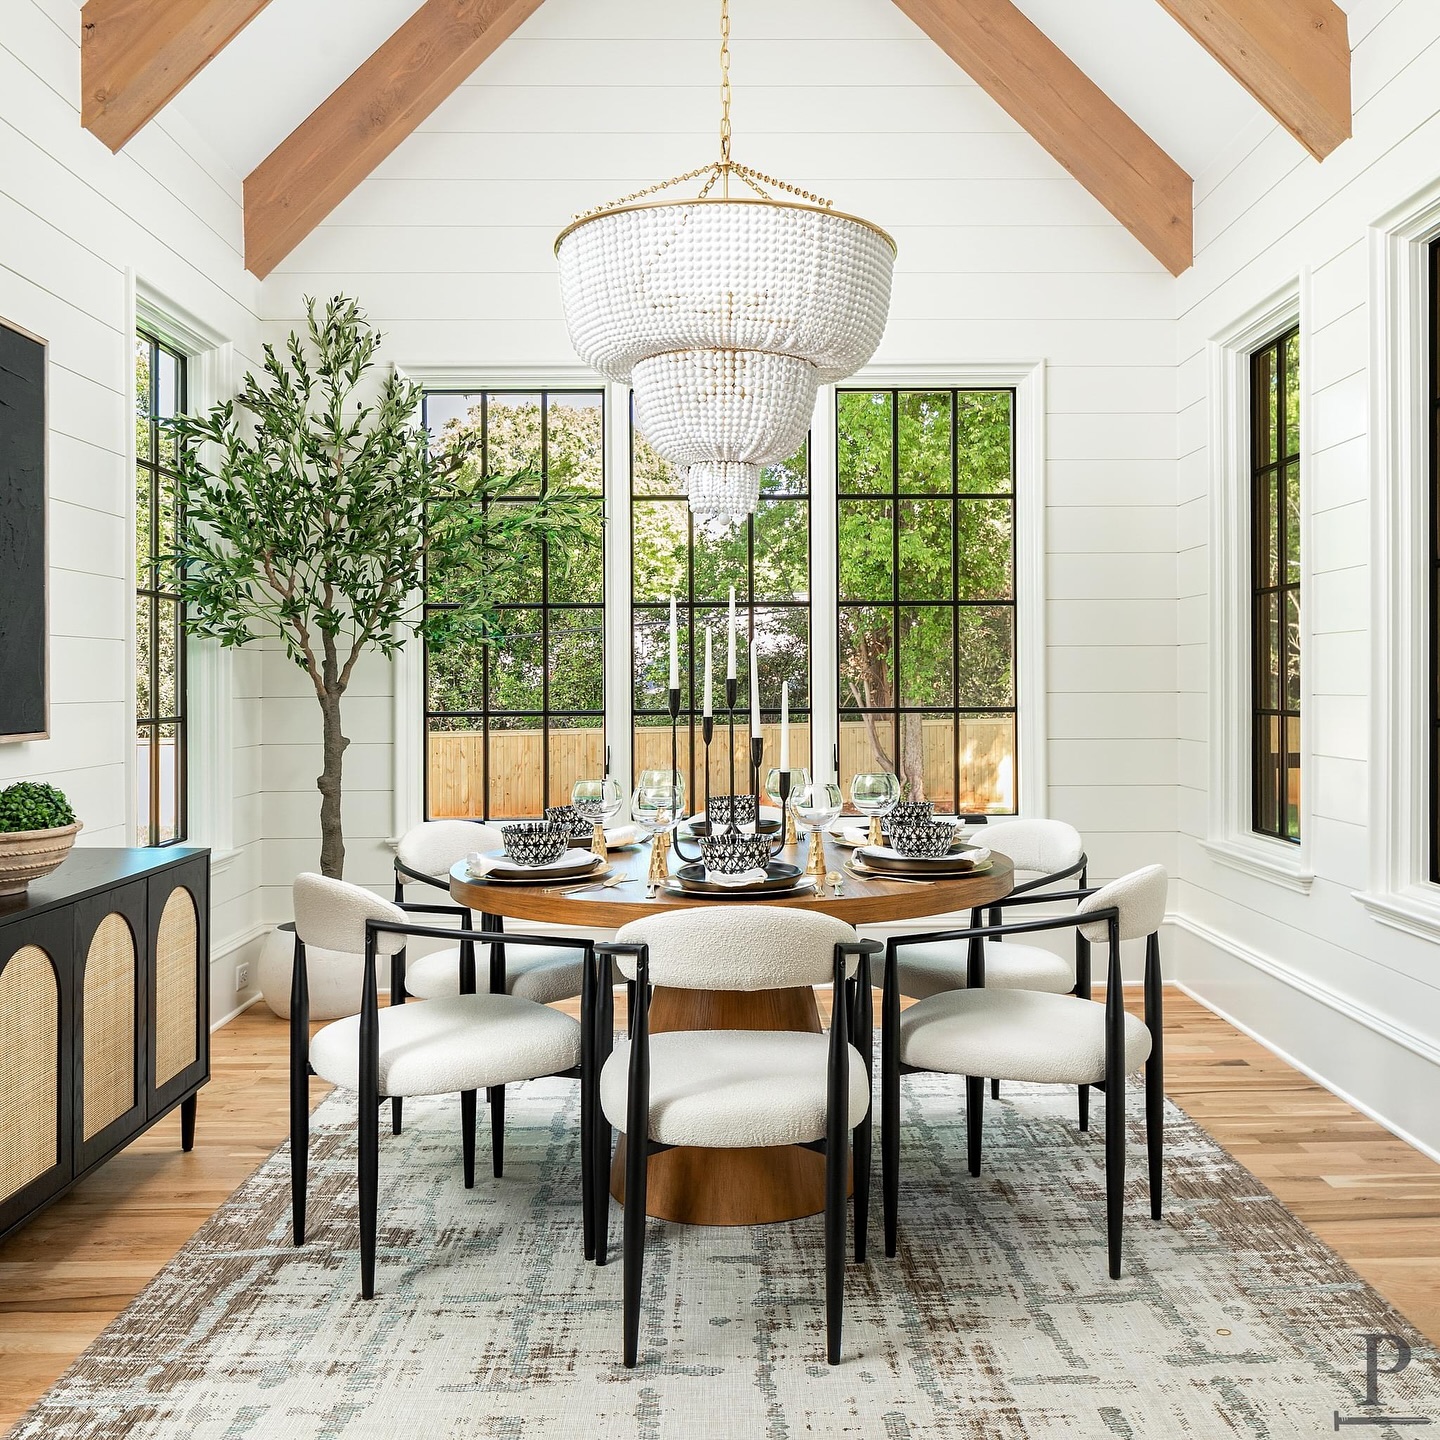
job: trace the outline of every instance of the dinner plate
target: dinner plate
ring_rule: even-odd
[[[937,869],[934,864],[921,861],[912,869],[902,869],[898,867],[887,869],[874,868],[860,859],[858,850],[847,863],[854,873],[865,878],[908,880],[944,880],[968,877],[986,873],[993,868],[993,856],[978,864],[962,869]]]
[[[868,827],[851,827],[844,827],[850,832],[848,836],[841,831],[826,831],[826,838],[843,848],[858,849],[868,845]],[[955,837],[950,848],[953,853],[970,847],[967,838],[968,831],[957,823]]]
[[[744,887],[725,886],[707,879],[707,869],[702,863],[694,862],[682,866],[671,878],[687,893],[730,896],[766,894],[795,888],[802,874],[800,867],[789,863],[772,861],[766,867],[766,879]]]
[[[501,864],[483,875],[466,870],[472,880],[505,884],[541,884],[593,875],[597,868],[608,864],[598,856],[587,855],[585,861],[562,865],[556,863],[540,867],[521,867],[510,864]]]
[[[783,889],[737,889],[717,886],[710,890],[700,890],[688,888],[677,882],[677,875],[672,875],[664,888],[666,894],[711,900],[755,900],[759,897],[768,900],[816,893],[815,877],[802,874]]]

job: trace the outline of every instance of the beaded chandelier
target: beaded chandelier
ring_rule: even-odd
[[[573,346],[581,359],[608,378],[633,384],[636,426],[657,453],[680,471],[693,512],[737,520],[757,508],[762,467],[791,458],[808,434],[818,383],[851,376],[874,354],[886,324],[896,246],[888,234],[868,222],[833,210],[830,202],[731,160],[728,0],[722,0],[720,160],[577,216],[556,241],[563,305]],[[652,200],[651,196],[700,179],[699,194],[690,199]],[[732,177],[752,193],[731,196]]]

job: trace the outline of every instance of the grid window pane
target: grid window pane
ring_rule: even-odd
[[[173,560],[168,558],[177,543],[181,514],[179,492],[175,476],[176,440],[164,422],[187,410],[187,358],[144,328],[135,335],[136,514],[135,705],[137,731],[135,844],[156,847],[186,838],[186,708],[184,631]]]
[[[1251,542],[1253,663],[1252,668],[1252,824],[1257,832],[1288,841],[1299,841],[1300,785],[1300,588],[1299,335],[1296,327],[1255,353],[1251,359],[1252,467]]]
[[[504,638],[490,649],[462,633],[425,644],[427,727],[426,812],[428,818],[508,819],[540,816],[547,804],[567,803],[575,780],[603,774],[605,762],[603,715],[604,677],[603,547],[598,537],[565,556],[552,553],[537,540],[527,540],[493,596],[500,605]],[[424,419],[431,434],[467,430],[478,443],[480,462],[491,473],[528,475],[517,494],[538,497],[559,484],[593,493],[598,515],[605,471],[602,391],[427,392]],[[425,614],[432,618],[445,615],[474,581],[471,573],[430,570],[425,581]],[[529,505],[529,499],[483,501],[493,505]]]
[[[845,793],[854,774],[876,768],[898,773],[909,796],[965,813],[1015,813],[1013,391],[843,390],[837,395],[840,773]]]
[[[778,760],[781,685],[790,683],[791,764],[809,767],[810,541],[808,447],[764,473],[757,513],[737,524],[718,524],[691,515],[682,481],[637,432],[632,434],[632,519],[633,771],[671,768],[672,742],[669,714],[669,596],[676,595],[681,703],[673,758],[687,786],[687,809],[704,808],[707,782],[703,725],[706,630],[711,638],[714,725],[708,770],[709,793],[728,793],[733,753],[735,788],[750,791],[749,682],[752,654],[758,656],[765,770]],[[728,596],[734,587],[737,619],[735,736],[732,753],[726,703]]]

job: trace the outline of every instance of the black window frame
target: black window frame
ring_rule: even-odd
[[[1014,385],[840,385],[835,408],[836,566],[835,622],[836,646],[836,774],[841,777],[840,736],[845,720],[872,714],[891,719],[897,746],[903,714],[952,718],[951,787],[957,812],[963,812],[960,803],[962,721],[1003,715],[1010,719],[1013,748],[1011,810],[985,810],[985,814],[1003,817],[1019,815],[1020,779],[1020,623],[1018,582],[1020,501],[1016,479],[1016,417],[1019,393]],[[892,507],[892,591],[889,601],[843,599],[840,514],[845,500],[888,500]],[[901,705],[900,611],[920,607],[950,610],[954,704],[947,706]],[[951,505],[951,581],[948,599],[905,599],[900,592],[900,538],[899,507],[906,501],[949,501]],[[1002,492],[959,489],[959,427],[955,419],[960,395],[1003,394],[1009,397],[1010,488]],[[965,501],[1009,503],[1010,511],[1010,593],[1008,599],[960,599],[959,507]],[[961,704],[960,613],[966,609],[991,610],[1008,607],[1011,615],[1011,703],[1007,706]],[[900,487],[900,396],[948,394],[950,401],[950,484],[947,490],[905,490]],[[846,394],[890,395],[890,490],[844,490],[839,460],[841,413],[839,397]],[[842,613],[846,610],[889,610],[894,704],[888,707],[863,707],[845,703]],[[847,811],[852,809],[847,791],[844,798]]]
[[[482,732],[482,813],[466,817],[484,822],[532,819],[537,817],[502,815],[492,812],[492,719],[535,719],[541,735],[541,816],[550,801],[552,721],[567,719],[597,719],[608,770],[607,724],[604,704],[605,678],[609,658],[602,639],[601,704],[599,710],[552,709],[549,664],[551,614],[582,611],[599,615],[602,638],[605,632],[605,548],[602,540],[599,549],[601,568],[598,602],[551,601],[549,544],[542,546],[540,599],[500,603],[497,610],[539,612],[541,621],[542,703],[537,711],[496,711],[491,705],[491,660],[488,650],[483,660],[480,709],[438,710],[431,707],[429,644],[421,639],[423,700],[422,815],[431,820],[430,747],[432,720],[476,720]],[[608,413],[604,388],[593,385],[561,385],[547,386],[497,385],[489,386],[427,386],[422,397],[422,423],[429,431],[429,403],[433,396],[477,396],[482,413],[481,466],[489,468],[489,404],[492,396],[538,397],[541,420],[540,490],[534,494],[487,500],[485,504],[527,504],[544,494],[549,483],[550,397],[555,396],[593,396],[600,413],[601,433],[602,490],[596,495],[596,504],[603,517],[605,502],[603,478],[607,455]],[[429,601],[422,588],[422,615],[455,608],[452,604]]]
[[[182,513],[175,469],[163,465],[160,452],[159,357],[164,352],[176,365],[175,413],[188,413],[189,356],[144,323],[136,325],[135,338],[147,346],[147,377],[146,452],[142,454],[137,443],[135,485],[142,472],[147,476],[148,505],[142,518],[139,494],[136,498],[137,528],[143,522],[149,532],[143,575],[139,566],[140,535],[133,537],[137,555],[136,606],[149,608],[149,653],[147,666],[151,713],[141,716],[137,684],[135,712],[136,743],[144,733],[148,787],[148,825],[144,848],[157,848],[182,843],[188,838],[188,743],[187,648],[182,620],[183,604],[173,574],[165,585],[161,535],[162,493],[168,491],[173,502],[172,533],[178,536]],[[160,616],[162,604],[175,604],[175,713],[161,716],[156,709],[160,692]],[[161,789],[162,729],[173,726],[175,763],[175,835],[162,839],[160,805]],[[140,634],[136,623],[136,674],[131,677],[132,686],[138,682]]]
[[[1298,419],[1294,449],[1289,448],[1286,410],[1289,386],[1294,383],[1298,407],[1303,398],[1299,386],[1298,349],[1299,327],[1297,322],[1251,353],[1249,369],[1250,402],[1251,712],[1251,825],[1255,833],[1291,844],[1300,845],[1304,794],[1297,789],[1293,833],[1289,818],[1291,776],[1300,786],[1302,760],[1300,742],[1302,695],[1299,619],[1301,603],[1301,501],[1297,501],[1294,535],[1287,523],[1287,471],[1295,467],[1297,494],[1303,493]],[[1273,418],[1275,445],[1271,460],[1267,365],[1273,365],[1279,413]],[[1267,681],[1272,657],[1276,660],[1273,703],[1267,703]],[[1287,622],[1288,601],[1293,594],[1297,621],[1293,636]],[[1269,743],[1269,732],[1277,720],[1281,739],[1278,751]],[[1293,372],[1286,360],[1291,341],[1296,341],[1296,362]],[[1292,724],[1297,737],[1293,751],[1289,740]],[[1280,639],[1278,655],[1271,644],[1272,635]],[[1269,611],[1270,597],[1276,597],[1273,618]],[[1293,662],[1294,700],[1290,701]]]
[[[668,626],[669,602],[635,600],[635,522],[638,501],[686,504],[686,591],[676,595],[677,622],[683,636],[680,683],[678,765],[686,786],[686,809],[696,813],[704,806],[704,747],[702,730],[704,666],[703,626],[696,622],[697,610],[725,610],[729,598],[695,599],[695,536],[697,521],[678,477],[673,492],[636,492],[636,442],[641,439],[635,425],[632,395],[629,482],[630,539],[629,620],[631,637],[630,722],[633,757],[636,733],[642,728],[662,729],[670,724],[669,708],[638,705],[640,670],[635,639],[641,614],[660,615]],[[791,703],[789,722],[807,725],[808,753],[802,757],[791,751],[792,768],[807,768],[814,774],[813,674],[814,658],[814,478],[811,436],[804,442],[804,490],[772,492],[762,488],[761,501],[781,501],[805,507],[806,583],[804,599],[755,599],[755,515],[741,521],[746,530],[746,595],[736,595],[737,623],[743,618],[744,652],[737,642],[737,690],[734,716],[736,792],[750,793],[749,739],[750,735],[749,663],[755,638],[756,611],[802,611],[806,619],[806,683],[804,704]],[[726,707],[727,632],[722,628],[715,632],[712,676],[715,725],[710,753],[711,768],[727,778],[713,792],[723,793],[729,782],[725,761],[729,717]],[[766,704],[766,677],[761,674],[761,723],[778,723],[780,713],[778,680],[773,705]],[[765,747],[758,784],[763,805],[766,771],[778,766],[778,747]]]

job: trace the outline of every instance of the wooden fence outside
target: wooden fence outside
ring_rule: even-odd
[[[542,798],[544,735],[540,730],[492,730],[491,735],[490,816],[519,817],[540,815],[545,805],[568,804],[575,781],[603,773],[604,733],[596,729],[552,729],[549,736],[550,780],[548,799]],[[958,808],[970,813],[1013,810],[1014,787],[1013,729],[1008,718],[962,720]],[[480,731],[432,733],[429,738],[428,806],[431,818],[484,816],[484,737]],[[925,773],[936,781],[928,796],[943,810],[955,810],[957,802],[950,783],[954,752],[953,721],[944,717],[926,718],[922,725]],[[840,725],[840,771],[844,785],[856,773],[875,767],[865,724],[847,721]],[[632,770],[637,775],[644,769],[670,768],[669,727],[643,727],[635,732]],[[711,789],[718,794],[729,787],[724,724],[718,725],[710,755]],[[737,785],[748,785],[748,724],[737,722],[735,749]],[[703,805],[703,773],[690,774],[683,726],[680,735],[680,765],[691,788],[691,809]],[[793,758],[799,760],[810,753],[809,725],[796,722],[789,731]],[[779,724],[764,725],[765,767],[776,764],[779,744]],[[882,722],[881,741],[889,745],[888,722]],[[703,753],[696,726],[697,759]]]

